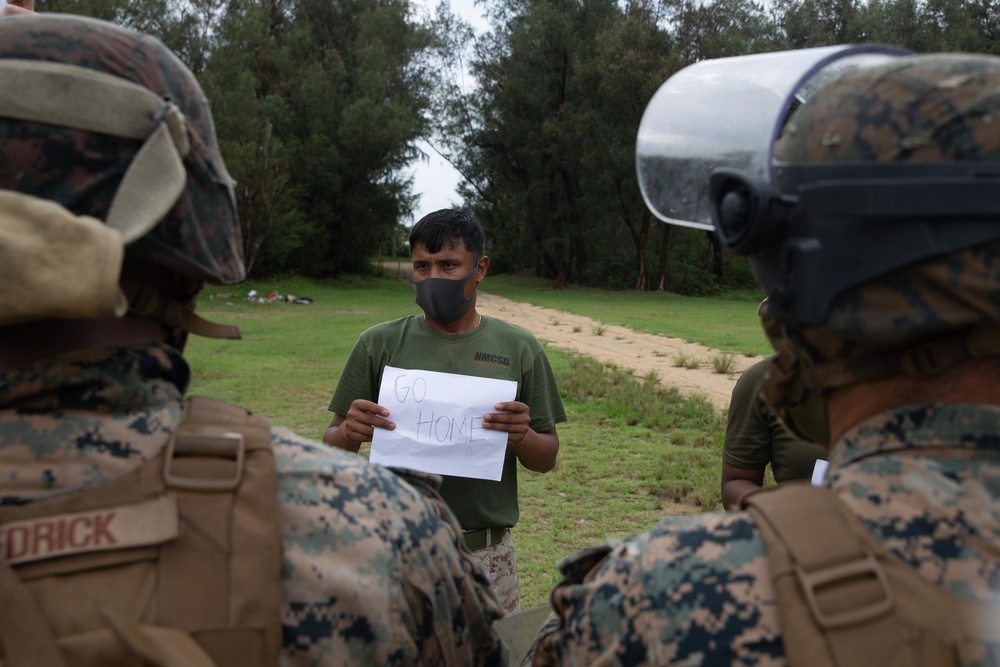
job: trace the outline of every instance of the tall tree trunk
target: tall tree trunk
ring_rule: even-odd
[[[645,250],[648,240],[651,220],[647,209],[643,208],[644,212],[640,213],[638,223],[635,222],[632,216],[623,191],[624,185],[624,179],[620,177],[615,179],[615,183],[621,218],[628,229],[632,238],[635,249],[635,256],[637,272],[637,279],[634,289],[638,291],[645,291],[648,287],[649,278],[645,258]]]
[[[576,262],[577,283],[582,286],[586,286],[589,282],[586,273],[587,268],[585,240],[582,233],[578,233],[574,235],[573,249]]]
[[[641,215],[638,233],[635,237],[636,245],[637,273],[637,281],[634,289],[637,291],[645,291],[648,287],[649,279],[645,257],[645,250],[648,240],[650,225],[649,215]]]
[[[662,238],[659,250],[659,278],[657,292],[665,292],[665,283],[669,237],[673,226],[669,224],[665,224],[661,227],[663,228]],[[648,210],[644,215],[649,218]]]
[[[715,234],[707,231],[706,233],[711,244],[712,250],[712,269],[717,285],[721,287],[724,283],[723,260],[723,255],[721,246]]]
[[[543,247],[543,238],[540,230],[536,224],[533,234],[536,249],[535,256],[535,278],[543,278],[546,274],[546,265],[550,263],[548,256]]]
[[[548,195],[550,216],[552,221],[553,257],[555,279],[554,288],[560,290],[566,287],[568,278],[565,257],[565,240],[563,234],[564,225],[559,208],[557,190],[555,185],[556,173],[549,170],[549,180]]]

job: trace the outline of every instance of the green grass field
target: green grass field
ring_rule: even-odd
[[[589,359],[550,349],[550,355],[570,421],[559,426],[561,449],[557,469],[543,475],[520,469],[521,519],[514,532],[522,584],[522,607],[528,608],[545,603],[551,586],[558,581],[557,561],[575,550],[611,537],[623,537],[649,529],[663,516],[665,502],[678,501],[720,510],[719,477],[724,416],[704,399],[682,397],[676,390]],[[190,393],[214,396],[246,406],[307,437],[319,439],[332,417],[326,409],[347,356],[361,330],[379,322],[419,311],[413,300],[412,288],[389,276],[318,282],[290,279],[205,290],[198,311],[209,319],[240,325],[244,340],[224,341],[190,337],[186,354],[195,370]],[[619,324],[727,350],[760,354],[768,351],[756,317],[756,295],[736,299],[687,299],[673,295],[589,290],[554,291],[524,278],[490,277],[483,286],[501,295],[592,317],[608,324]],[[311,306],[277,301],[263,304],[246,300],[249,289],[313,298]]]

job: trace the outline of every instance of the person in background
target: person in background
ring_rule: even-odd
[[[516,381],[517,389],[515,401],[496,403],[496,412],[483,415],[483,427],[508,433],[507,448],[500,482],[445,475],[440,493],[459,518],[468,548],[487,572],[506,612],[520,610],[519,582],[511,532],[519,517],[517,463],[535,472],[547,472],[555,466],[560,443],[555,424],[567,420],[553,373],[542,346],[527,329],[493,318],[484,318],[476,309],[478,286],[486,275],[490,260],[485,254],[485,233],[480,222],[471,213],[445,208],[426,215],[414,225],[409,238],[417,303],[425,314],[382,323],[363,332],[354,346],[328,408],[334,415],[322,441],[338,448],[357,453],[362,443],[371,441],[376,428],[394,429],[391,413],[377,402],[384,366]]]
[[[769,463],[776,483],[799,479],[811,480],[817,460],[827,460],[827,448],[823,445],[803,440],[789,433],[760,396],[760,389],[774,357],[770,357],[752,364],[741,376],[734,387],[730,404],[722,457],[721,492],[724,509],[731,510],[739,508],[741,499],[747,494],[763,487],[766,468]],[[766,299],[758,308],[758,316],[762,314]]]
[[[0,573],[5,585],[0,632],[6,664],[148,664],[205,667],[212,665],[503,665],[506,649],[491,625],[502,613],[485,574],[463,548],[459,524],[438,494],[433,477],[393,471],[300,437],[236,405],[184,396],[193,372],[182,354],[189,334],[235,338],[238,328],[207,322],[194,312],[204,282],[233,285],[246,277],[233,186],[219,150],[207,101],[193,74],[158,39],[97,20],[65,14],[31,14],[0,22],[0,335]]]
[[[767,403],[790,428],[830,447],[829,468],[822,488],[792,482],[748,496],[749,511],[666,518],[644,535],[575,553],[559,565],[565,579],[551,592],[552,612],[524,664],[691,665],[963,665],[994,664],[1000,633],[1000,323],[1000,67],[997,56],[930,53],[841,69],[794,112],[772,150],[780,171],[776,183],[761,185],[747,177],[713,181],[716,218],[741,244],[769,295],[762,323],[777,353],[762,391]],[[816,286],[806,274],[824,283],[830,298],[806,298]],[[814,274],[797,273],[808,261]]]

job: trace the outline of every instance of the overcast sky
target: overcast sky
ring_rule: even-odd
[[[415,208],[413,222],[418,220],[428,213],[444,208],[448,208],[460,204],[460,198],[456,191],[460,178],[458,172],[443,158],[438,154],[425,142],[419,142],[419,146],[429,156],[429,160],[416,163],[411,169],[414,177],[413,192],[420,197]]]

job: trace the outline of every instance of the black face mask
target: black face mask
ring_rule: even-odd
[[[476,293],[477,287],[467,298],[464,293],[466,285],[474,276],[478,267],[478,262],[469,274],[463,278],[456,279],[438,278],[427,278],[415,283],[416,293],[416,302],[424,312],[427,317],[441,324],[449,324],[459,319],[465,312]]]

